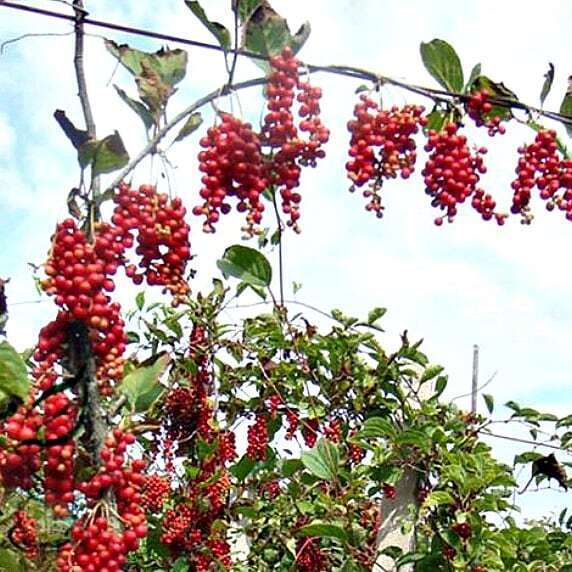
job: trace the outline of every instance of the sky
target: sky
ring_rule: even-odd
[[[498,405],[494,417],[508,417],[500,405],[510,399],[528,406],[562,415],[569,412],[570,359],[569,334],[572,323],[570,253],[572,249],[572,226],[559,212],[547,213],[538,199],[532,204],[537,216],[530,227],[521,226],[515,216],[503,228],[482,221],[467,203],[453,224],[433,225],[436,212],[431,208],[418,171],[408,182],[390,181],[384,189],[386,216],[380,221],[364,210],[365,201],[358,193],[350,194],[344,171],[348,142],[346,126],[356,100],[355,89],[363,82],[317,73],[311,81],[323,88],[323,120],[333,132],[326,159],[314,170],[307,169],[302,175],[302,235],[287,234],[284,239],[286,296],[327,310],[335,308],[363,317],[372,306],[387,306],[384,340],[390,348],[406,328],[411,339],[424,338],[423,348],[432,362],[444,364],[450,377],[447,399],[470,392],[473,344],[480,345],[480,382],[497,373],[487,389]],[[549,61],[556,65],[555,85],[544,106],[557,111],[570,73],[569,24],[572,20],[572,4],[565,0],[548,0],[540,11],[536,1],[516,0],[470,2],[407,0],[275,0],[272,4],[295,29],[308,19],[313,32],[299,57],[310,63],[352,65],[416,84],[438,87],[422,66],[418,43],[441,37],[458,51],[466,73],[479,61],[484,73],[515,91],[522,101],[536,105]],[[66,216],[65,197],[78,181],[75,152],[52,118],[53,110],[64,109],[72,121],[82,124],[73,71],[73,38],[70,24],[0,7],[0,43],[27,34],[50,34],[7,44],[0,56],[0,277],[10,277],[8,339],[20,349],[33,345],[40,326],[53,317],[53,304],[37,297],[29,265],[43,262],[55,224]],[[104,49],[102,36],[145,50],[159,50],[161,42],[92,28],[86,42],[86,72],[99,135],[104,136],[118,129],[132,157],[145,144],[144,131],[137,117],[118,99],[113,83],[135,96],[134,82]],[[86,2],[91,17],[211,42],[213,38],[197,22],[181,0],[133,1],[94,0]],[[529,129],[512,122],[505,137],[488,138],[484,131],[467,130],[471,139],[490,148],[483,183],[504,210],[509,210],[517,147],[535,136]],[[217,272],[215,264],[226,246],[239,241],[240,215],[224,216],[215,235],[202,235],[200,219],[190,219],[194,267],[199,271],[193,289],[205,289]],[[170,103],[170,116],[227,79],[221,54],[190,48],[187,77]],[[191,205],[196,204],[200,181],[196,160],[198,133],[170,149],[168,174],[172,190]],[[256,88],[216,102],[219,109],[241,109],[245,118],[257,123],[261,110],[260,90]],[[564,507],[565,499],[559,492],[527,492],[525,516],[532,517]],[[164,164],[146,161],[135,172],[134,183],[157,182],[165,191]],[[490,441],[497,455],[508,463],[528,446],[500,440]],[[432,103],[387,86],[382,93],[387,104]],[[227,0],[203,2],[211,17],[232,26]],[[255,65],[240,58],[236,78],[240,80],[261,75]],[[52,0],[37,0],[23,3],[66,12],[66,4]],[[526,430],[500,424],[496,432],[527,438]],[[132,291],[123,288],[122,301],[129,308]],[[294,281],[303,285],[295,295],[291,286]],[[462,407],[469,407],[468,397],[456,401]],[[546,123],[564,136],[562,126]],[[214,119],[207,109],[205,127]],[[268,255],[276,263],[275,251]]]

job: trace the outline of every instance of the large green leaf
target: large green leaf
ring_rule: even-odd
[[[169,364],[170,359],[167,355],[163,354],[156,359],[151,365],[138,367],[126,375],[118,389],[126,396],[129,403],[133,410],[137,412],[146,411],[156,400],[162,393],[164,388],[160,385],[159,381]]]
[[[237,463],[230,467],[230,472],[240,481],[244,481],[246,478],[252,471],[256,465],[256,461],[248,456],[244,455]]]
[[[91,164],[94,175],[109,173],[122,168],[129,162],[129,157],[119,133],[115,130],[114,134],[108,136],[101,140],[89,140],[80,147],[78,154],[79,164],[84,168]]]
[[[446,491],[432,491],[427,497],[422,505],[426,508],[436,506],[449,505],[453,505],[455,501],[450,493]]]
[[[299,536],[304,536],[334,538],[344,541],[348,541],[348,535],[342,526],[337,524],[327,523],[320,521],[314,521],[309,524],[301,527],[295,532]]]
[[[301,458],[303,464],[313,475],[321,479],[336,481],[339,468],[339,453],[337,447],[325,439],[320,439],[313,449],[303,452]]]
[[[185,3],[190,10],[211,33],[217,40],[221,47],[227,50],[231,47],[231,36],[226,27],[218,22],[211,21],[198,1],[194,0],[185,0]]]
[[[105,45],[109,52],[115,56],[126,69],[136,77],[144,75],[145,70],[152,70],[157,74],[161,81],[170,86],[173,86],[181,81],[186,75],[187,54],[184,50],[178,49],[173,50],[162,48],[158,51],[154,53],[144,52],[130,47],[126,44],[120,45],[110,40],[105,40]]]
[[[181,129],[174,140],[174,142],[178,142],[182,140],[195,131],[199,128],[203,121],[202,116],[200,112],[195,112],[190,115]]]
[[[264,255],[258,251],[252,248],[239,245],[233,245],[226,249],[222,258],[217,261],[217,266],[226,277],[230,276],[237,278],[251,286],[256,287],[266,287],[270,285],[272,277],[272,269],[270,264]]]
[[[24,361],[18,353],[7,341],[0,342],[0,391],[9,396],[15,396],[23,400],[27,397],[29,387],[29,383],[26,366]]]
[[[23,572],[24,570],[19,557],[15,551],[2,548],[4,549],[0,549],[0,571],[5,572]]]
[[[237,3],[238,5],[238,13],[240,21],[244,24],[250,17],[256,8],[262,4],[265,0],[233,0],[232,4],[233,6],[233,10],[237,10]]]
[[[305,22],[293,36],[286,21],[273,9],[266,0],[263,0],[252,13],[245,24],[244,28],[243,47],[252,52],[265,56],[273,56],[278,54],[287,46],[291,47],[294,53],[298,52],[307,40],[311,31],[310,22]],[[268,69],[268,63],[262,60],[255,59],[255,63],[264,69]]]
[[[120,97],[140,118],[143,122],[147,130],[151,129],[155,122],[152,114],[148,108],[141,102],[133,99],[128,96],[125,91],[120,88],[115,84],[114,87]]]
[[[563,99],[559,110],[561,114],[567,116],[572,120],[572,75],[568,81],[568,88],[566,93]],[[565,124],[566,131],[571,138],[572,136],[572,124]]]
[[[456,92],[461,92],[464,86],[463,71],[459,57],[453,47],[445,41],[440,39],[435,39],[427,43],[421,43],[420,48],[421,56],[426,69],[445,89]]]
[[[394,425],[389,420],[378,417],[372,417],[365,420],[364,424],[358,435],[359,438],[380,438],[395,437],[396,431]]]

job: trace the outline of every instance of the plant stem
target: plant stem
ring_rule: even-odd
[[[279,280],[280,302],[280,307],[284,306],[284,283],[283,260],[283,246],[282,242],[283,238],[283,227],[276,199],[276,191],[274,190],[272,194],[272,200],[278,228],[278,246],[279,268]]]

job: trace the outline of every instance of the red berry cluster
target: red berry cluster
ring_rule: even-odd
[[[533,218],[530,212],[529,206],[532,190],[535,186],[539,189],[541,198],[547,201],[547,210],[553,210],[555,206],[564,211],[568,220],[572,220],[572,160],[561,158],[559,154],[555,130],[543,130],[538,132],[533,143],[519,148],[518,151],[520,156],[516,170],[517,178],[511,183],[514,192],[511,210],[514,214],[520,214],[522,223],[529,224]]]
[[[125,271],[135,284],[141,284],[144,278],[149,285],[163,286],[173,296],[175,305],[186,298],[189,292],[189,286],[184,277],[187,264],[190,259],[189,226],[185,221],[186,210],[180,198],[169,199],[165,193],[157,193],[155,186],[142,185],[137,189],[131,189],[127,183],[121,183],[114,198],[116,205],[112,219],[113,224],[122,231],[124,238],[129,244],[133,243],[132,231],[137,230],[137,242],[136,253],[140,258],[139,265],[140,273],[135,265],[127,265]]]
[[[78,488],[85,496],[90,507],[94,507],[93,512],[83,517],[73,525],[71,532],[73,542],[63,546],[58,557],[58,571],[63,572],[76,572],[76,566],[87,572],[95,572],[105,568],[111,572],[118,572],[122,570],[128,552],[137,550],[140,540],[146,536],[148,532],[145,513],[141,504],[143,487],[146,479],[142,472],[146,463],[137,459],[128,464],[125,457],[128,446],[135,442],[135,437],[116,428],[106,439],[105,446],[101,453],[102,466],[92,478],[80,484]],[[115,507],[123,526],[121,530],[116,530],[105,514],[102,501],[107,491],[114,491]]]
[[[41,330],[38,345],[34,357],[38,364],[38,369],[35,374],[40,386],[45,389],[55,380],[52,370],[53,365],[62,357],[62,342],[66,336],[69,325],[75,321],[82,321],[90,330],[92,348],[98,367],[98,378],[103,393],[109,393],[111,389],[107,385],[109,381],[119,379],[123,373],[120,359],[126,348],[126,338],[118,304],[112,302],[106,292],[114,291],[115,285],[111,277],[123,261],[123,254],[130,245],[129,237],[124,236],[120,229],[104,224],[96,225],[93,242],[89,241],[84,232],[78,229],[73,219],[67,219],[57,226],[50,254],[45,265],[46,278],[41,285],[47,293],[54,296],[56,304],[62,308],[55,321]]]
[[[467,540],[472,535],[472,530],[470,524],[466,522],[461,523],[457,523],[453,525],[452,530],[463,540]]]
[[[320,539],[312,537],[298,539],[296,547],[296,570],[303,572],[321,572],[327,570],[327,559],[325,555],[321,550],[320,545]]]
[[[220,113],[221,123],[208,129],[207,136],[200,140],[200,144],[203,149],[198,156],[200,170],[203,174],[200,195],[204,202],[201,206],[194,207],[193,214],[206,217],[203,227],[204,232],[214,232],[221,213],[226,214],[232,209],[226,199],[234,196],[238,199],[237,210],[241,212],[247,212],[246,221],[246,232],[254,235],[261,220],[264,207],[260,196],[268,185],[263,170],[263,159],[258,135],[253,131],[251,125],[243,122],[227,113]]]
[[[267,402],[267,405],[269,413],[272,418],[275,418],[277,413],[280,406],[283,402],[282,398],[278,394],[274,394],[270,396]]]
[[[296,59],[291,49],[287,47],[279,54],[270,59],[271,70],[266,91],[268,113],[265,117],[261,135],[262,144],[270,148],[270,155],[264,166],[269,185],[275,185],[280,192],[283,212],[289,216],[288,225],[298,232],[299,206],[301,195],[293,190],[300,185],[301,166],[316,166],[317,160],[326,156],[322,147],[329,139],[329,131],[323,124],[320,118],[320,107],[319,102],[322,96],[321,90],[301,81],[299,75],[300,62]],[[299,126],[300,132],[308,134],[306,139],[302,138],[295,123],[293,108],[295,99],[299,104],[298,114],[301,119]]]
[[[171,490],[171,487],[169,478],[155,474],[146,476],[141,492],[141,505],[147,512],[156,513],[161,511],[166,500]]]
[[[431,153],[422,173],[424,177],[427,194],[433,197],[432,206],[445,210],[448,221],[452,222],[457,213],[458,205],[464,203],[467,198],[473,197],[472,205],[481,215],[484,220],[488,220],[494,217],[498,224],[503,224],[505,215],[494,213],[495,203],[489,195],[477,187],[481,175],[487,171],[482,156],[487,150],[481,147],[473,156],[468,146],[466,136],[458,134],[459,124],[450,123],[445,126],[441,132],[430,131],[425,150]],[[443,221],[442,217],[435,218],[435,224],[441,225]]]
[[[324,429],[324,434],[331,442],[336,443],[340,443],[342,436],[342,421],[338,418],[333,418],[330,422]]]
[[[361,543],[358,551],[356,555],[356,560],[366,569],[370,570],[374,567],[378,554],[378,546],[379,532],[381,525],[381,511],[378,504],[370,501],[364,506],[360,507],[360,525],[365,529],[366,533],[365,537]]]
[[[11,489],[18,487],[26,490],[33,487],[33,475],[41,468],[42,462],[40,456],[41,448],[35,444],[20,444],[22,443],[37,438],[39,429],[43,426],[43,416],[39,414],[30,414],[24,407],[20,407],[16,413],[0,425],[0,433],[8,437],[8,448],[0,448],[0,481],[3,487]]]
[[[350,442],[348,445],[348,459],[351,464],[356,465],[360,463],[364,458],[367,452],[362,448],[355,444]],[[351,437],[355,436],[357,433],[357,429],[352,429],[348,436]]]
[[[484,88],[473,92],[470,96],[466,103],[466,107],[468,115],[475,123],[477,127],[483,126],[488,129],[488,135],[492,137],[497,134],[505,134],[506,129],[502,124],[502,117],[498,116],[486,117],[491,113],[493,106],[490,101],[491,93],[488,89]]]
[[[352,182],[351,191],[368,183],[368,189],[362,193],[369,201],[365,209],[374,212],[380,218],[384,215],[379,192],[385,179],[395,178],[400,174],[403,179],[407,179],[414,171],[416,159],[416,144],[413,137],[427,121],[423,115],[424,107],[406,104],[403,108],[393,107],[389,110],[382,110],[369,96],[362,94],[354,109],[354,120],[348,121],[348,129],[351,134],[349,154],[352,159],[346,163],[346,171]]]
[[[312,448],[315,446],[318,437],[319,425],[319,421],[316,419],[306,419],[302,424],[302,436],[307,447]]]
[[[227,462],[231,462],[235,459],[237,455],[236,448],[236,437],[233,431],[224,431],[219,434],[218,441],[220,459],[223,463]]]
[[[248,428],[247,437],[248,445],[246,454],[250,459],[264,461],[266,457],[266,449],[268,445],[268,434],[267,421],[265,416],[261,414],[257,414],[254,424]]]
[[[37,522],[35,518],[30,517],[26,511],[22,510],[17,510],[13,516],[13,525],[8,535],[12,543],[21,548],[29,559],[36,559],[39,554],[39,549],[37,535]]]
[[[287,409],[286,414],[286,419],[288,426],[285,437],[288,440],[292,439],[298,429],[299,423],[300,421],[298,412],[291,409]]]
[[[282,53],[270,59],[271,70],[266,90],[268,112],[265,117],[260,135],[256,134],[249,123],[245,123],[227,113],[219,113],[221,123],[208,129],[206,136],[199,141],[203,148],[198,156],[200,170],[203,174],[200,195],[204,202],[192,210],[195,215],[207,217],[202,227],[207,232],[213,232],[221,214],[229,213],[232,207],[226,198],[234,196],[238,199],[237,211],[247,213],[245,231],[250,235],[258,233],[264,207],[261,198],[262,192],[270,186],[275,186],[281,195],[283,212],[289,215],[288,225],[298,230],[300,194],[293,191],[299,184],[302,166],[315,166],[318,159],[326,156],[322,147],[329,139],[329,130],[321,123],[319,101],[322,96],[321,90],[299,79],[299,63],[290,48],[285,48]],[[296,100],[299,104],[298,114],[301,119],[298,130],[292,109]],[[262,146],[268,148],[268,154],[263,154]],[[299,131],[307,135],[304,139]]]
[[[45,461],[44,466],[44,491],[46,503],[53,507],[55,514],[59,516],[68,516],[67,505],[74,501],[74,460],[75,446],[72,434],[76,423],[77,409],[74,403],[63,393],[58,393],[48,397],[44,404],[44,436],[47,441],[63,440],[62,444],[50,445],[44,448]]]
[[[394,485],[388,483],[384,483],[382,487],[382,491],[385,498],[389,500],[393,500],[397,497],[397,493],[396,489]]]
[[[271,500],[275,499],[276,497],[280,495],[281,491],[280,485],[277,480],[273,480],[262,484],[260,488],[260,494]]]

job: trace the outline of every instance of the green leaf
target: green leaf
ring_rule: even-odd
[[[515,93],[508,88],[502,83],[495,82],[486,76],[480,75],[472,82],[471,91],[487,89],[491,96],[511,100],[518,101],[518,98]],[[482,116],[487,119],[498,117],[508,120],[512,117],[512,112],[509,107],[496,105],[493,104],[491,110]]]
[[[476,79],[478,77],[481,75],[481,64],[477,63],[472,69],[468,80],[465,86],[464,91],[466,93],[471,91],[471,87],[473,83]]]
[[[129,157],[119,133],[115,130],[114,134],[108,136],[101,140],[89,140],[81,146],[78,152],[78,157],[80,165],[84,168],[91,164],[94,175],[98,175],[112,172],[125,166],[129,161]]]
[[[339,452],[335,445],[324,439],[320,439],[317,444],[313,449],[303,452],[301,458],[304,467],[310,471],[315,476],[321,479],[336,481],[339,468]]]
[[[299,459],[285,459],[282,464],[282,475],[284,478],[288,478],[295,474],[299,469],[303,467],[303,462]]]
[[[162,354],[150,365],[139,367],[127,374],[118,389],[126,396],[133,411],[140,412],[147,410],[163,391],[163,387],[159,383],[160,377],[162,376],[170,362],[169,356]]]
[[[291,47],[295,54],[299,51],[310,35],[311,27],[308,22],[304,23],[296,33],[292,35],[288,26],[287,21],[283,18],[264,0],[252,13],[246,22],[243,43],[243,47],[252,52],[268,57],[279,54],[287,46]],[[269,65],[265,60],[254,59],[255,63],[265,70],[269,70]]]
[[[567,91],[564,97],[560,106],[560,114],[570,117],[572,120],[572,75],[568,79],[568,86]],[[571,138],[572,136],[572,124],[565,124],[566,131]]]
[[[386,419],[378,417],[373,417],[366,419],[361,430],[359,431],[358,436],[360,438],[384,438],[388,437],[392,438],[395,437],[396,431],[392,423]]]
[[[410,552],[404,555],[397,560],[396,565],[398,571],[404,565],[420,561],[424,559],[426,555],[421,553]]]
[[[231,46],[231,36],[229,31],[221,23],[210,21],[204,10],[198,1],[194,0],[185,0],[185,3],[191,11],[217,40],[219,44],[224,50],[228,50]]]
[[[187,557],[181,557],[176,560],[173,564],[171,570],[173,572],[186,572],[190,569],[190,565]]]
[[[521,454],[515,455],[514,460],[514,464],[525,464],[533,462],[543,457],[540,453],[534,452],[526,452]]]
[[[552,87],[555,74],[555,68],[553,63],[549,62],[548,66],[549,66],[547,71],[544,75],[545,79],[541,90],[540,97],[540,105],[543,106],[546,98],[550,92]]]
[[[483,394],[483,398],[484,398],[487,409],[490,415],[491,413],[492,415],[494,408],[494,399],[492,395],[490,394]]]
[[[415,446],[422,450],[429,450],[431,447],[431,440],[428,434],[420,430],[410,429],[404,431],[396,437],[395,442],[401,445],[410,445]]]
[[[186,76],[187,54],[184,50],[178,49],[173,50],[162,48],[154,53],[144,52],[130,47],[126,44],[119,45],[111,40],[105,40],[105,46],[133,76],[140,77],[144,75],[146,71],[152,70],[164,84],[172,87],[181,81]]]
[[[367,323],[371,325],[372,324],[373,324],[379,319],[384,316],[387,310],[386,308],[378,307],[377,307],[373,309],[368,313]]]
[[[269,262],[263,254],[254,249],[240,245],[233,245],[225,250],[223,257],[217,261],[217,266],[222,272],[225,277],[230,276],[241,280],[252,287],[269,287],[272,277],[272,269]]]
[[[314,521],[309,524],[301,527],[296,532],[297,536],[312,537],[316,537],[335,538],[344,542],[348,541],[348,535],[342,526],[334,524],[325,523],[320,521]]]
[[[200,112],[195,112],[190,115],[181,129],[174,140],[174,142],[179,142],[198,129],[203,122],[202,116]]]
[[[23,400],[27,397],[29,388],[29,383],[26,366],[24,361],[20,355],[7,341],[0,342],[0,391],[9,396],[15,396]]]
[[[421,378],[421,383],[425,383],[425,382],[429,381],[439,375],[445,369],[439,365],[429,365],[424,371]]]
[[[440,132],[447,123],[450,122],[451,117],[451,113],[445,110],[434,108],[431,113],[428,114],[427,119],[427,123],[424,128],[425,132],[432,131]]]
[[[427,43],[421,43],[420,48],[421,56],[424,64],[428,72],[447,90],[457,92],[462,92],[464,85],[463,72],[460,60],[454,48],[444,40],[435,39]]]
[[[248,475],[252,472],[257,462],[244,454],[243,457],[229,469],[232,474],[240,481],[244,481]]]
[[[439,376],[436,381],[435,383],[435,387],[434,396],[436,398],[440,396],[446,388],[448,383],[448,377],[446,376]]]
[[[449,492],[445,491],[431,491],[422,505],[427,508],[435,506],[448,505],[454,505],[454,500],[452,496]]]
[[[113,86],[120,97],[140,118],[143,122],[146,129],[147,130],[151,129],[154,125],[155,121],[152,114],[146,106],[141,102],[133,99],[128,96],[125,91],[120,88],[116,85]]]
[[[137,308],[141,311],[143,308],[145,304],[145,291],[140,291],[142,292],[138,292],[136,296],[135,301]]]
[[[233,0],[233,10],[236,10],[237,4],[238,2],[238,12],[240,21],[244,24],[248,20],[252,14],[265,0]]]
[[[8,549],[0,549],[0,570],[7,572],[23,572],[24,568],[22,567],[21,562],[16,552]]]

